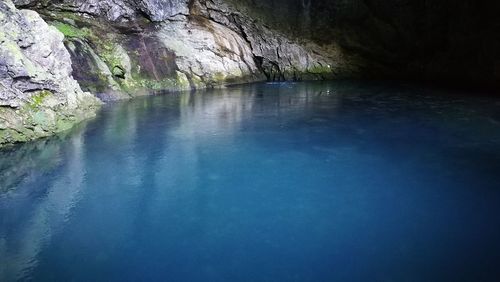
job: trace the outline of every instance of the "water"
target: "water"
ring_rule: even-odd
[[[398,84],[338,82],[334,83],[257,84],[203,93],[147,97],[106,106],[97,117],[60,136],[18,146],[0,153],[0,281],[23,280],[46,281],[499,281],[500,274],[500,99],[446,92]]]

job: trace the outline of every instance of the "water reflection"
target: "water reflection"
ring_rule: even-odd
[[[97,275],[104,280],[162,280],[164,272],[179,281],[221,281],[225,277],[252,278],[253,258],[261,263],[257,280],[281,281],[289,279],[318,281],[349,277],[355,272],[334,274],[327,262],[333,257],[347,271],[367,266],[344,263],[345,252],[352,251],[367,261],[381,255],[384,248],[398,249],[386,260],[372,260],[371,264],[381,263],[379,269],[387,269],[407,253],[418,253],[418,248],[446,245],[445,227],[458,231],[464,226],[452,216],[459,214],[472,222],[479,219],[496,223],[499,219],[486,217],[488,211],[496,211],[497,191],[493,188],[500,186],[496,171],[500,171],[500,125],[496,120],[499,105],[487,100],[451,96],[417,88],[344,83],[255,84],[199,93],[187,93],[150,97],[105,106],[98,117],[63,135],[19,146],[0,153],[0,281],[18,279],[91,281]],[[471,222],[488,241],[500,232]],[[285,255],[283,265],[265,256],[269,251]],[[483,205],[469,215],[470,204],[463,198],[474,199]],[[399,271],[391,276],[395,280],[415,277]],[[362,245],[371,251],[351,250],[345,246]],[[359,272],[356,277],[375,277],[369,272]],[[480,194],[470,187],[483,188]]]
[[[188,93],[139,99],[131,103],[119,103],[106,106],[97,119],[81,125],[69,133],[43,140],[22,145],[0,152],[0,280],[5,281],[30,277],[30,272],[37,267],[39,254],[55,233],[62,229],[81,197],[90,197],[99,190],[106,190],[98,195],[114,198],[108,207],[94,206],[90,214],[113,215],[113,209],[133,201],[137,212],[134,217],[115,224],[115,228],[126,234],[130,229],[139,239],[146,219],[155,217],[150,213],[150,208],[163,203],[155,203],[155,199],[175,198],[180,188],[175,186],[181,178],[185,195],[197,200],[200,218],[210,204],[205,198],[195,196],[206,165],[199,157],[204,153],[201,145],[206,142],[222,142],[231,143],[231,136],[242,130],[244,120],[259,114],[264,118],[306,110],[311,100],[331,91],[305,84],[298,93],[294,87],[283,85],[275,85],[275,93],[269,96],[264,94],[263,86],[238,87],[204,93]],[[128,197],[114,197],[120,193],[128,193]],[[218,178],[216,174],[206,176],[212,180]],[[187,169],[175,170],[180,166]],[[133,193],[129,190],[140,188]],[[87,177],[88,170],[93,174]]]
[[[77,129],[73,130],[70,136],[63,136],[23,145],[1,152],[2,166],[0,184],[4,188],[0,197],[0,280],[9,281],[26,278],[31,270],[37,266],[37,256],[47,242],[49,242],[53,233],[62,228],[67,219],[72,208],[78,203],[85,174],[83,155],[84,143],[83,136],[84,126],[80,125]],[[56,170],[58,177],[51,177]]]

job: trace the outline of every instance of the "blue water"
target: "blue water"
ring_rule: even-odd
[[[332,83],[262,84],[233,87],[223,90],[139,98],[135,100],[106,105],[97,117],[60,136],[22,145],[0,152],[0,281],[26,280],[41,281],[453,281],[500,281],[500,100],[471,93],[458,93],[395,83],[336,82]]]

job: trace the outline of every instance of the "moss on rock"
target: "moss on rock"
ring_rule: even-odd
[[[44,99],[54,94],[51,91],[47,90],[41,90],[31,97],[31,99],[32,101],[25,106],[29,107],[31,110],[35,110],[39,108],[39,107],[43,105]]]
[[[58,29],[65,37],[73,38],[83,38],[88,37],[91,33],[90,29],[86,28],[79,28],[73,25],[67,24],[68,23],[57,22],[53,22],[52,25]]]

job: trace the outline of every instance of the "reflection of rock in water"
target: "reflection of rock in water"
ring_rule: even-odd
[[[189,134],[199,136],[212,136],[215,134],[229,134],[239,129],[245,120],[250,120],[261,112],[267,115],[271,112],[275,115],[284,114],[291,111],[303,111],[311,108],[317,100],[324,96],[329,96],[329,100],[336,96],[336,90],[330,85],[327,86],[321,83],[315,84],[276,83],[276,84],[257,84],[249,86],[239,86],[218,90],[210,94],[198,95],[200,94],[185,94],[181,95],[180,100],[181,105],[188,105],[188,107],[181,107],[179,126],[179,133],[185,135]],[[276,91],[269,96],[269,89],[272,85],[276,85]],[[336,103],[330,103],[334,107],[330,110],[334,110],[337,106]],[[269,99],[274,102],[268,103]],[[266,91],[266,95],[262,95]]]
[[[53,139],[46,139],[41,141],[30,143],[0,151],[0,172],[2,176],[0,179],[0,194],[3,194],[14,188],[19,186],[21,181],[30,177],[31,174],[42,173],[47,170],[53,169],[58,163],[58,159],[54,158],[60,151],[60,142]]]
[[[116,230],[134,230],[135,236],[142,237],[142,220],[158,206],[167,209],[157,199],[173,199],[182,195],[192,200],[201,214],[210,209],[210,191],[199,191],[200,183],[206,181],[217,181],[220,176],[216,170],[206,173],[206,144],[227,142],[248,124],[252,126],[256,121],[289,116],[300,117],[322,104],[321,99],[327,95],[334,95],[336,91],[321,84],[283,84],[275,85],[258,84],[251,86],[240,86],[203,93],[189,93],[139,98],[131,102],[105,106],[98,118],[65,135],[19,146],[12,150],[0,151],[0,185],[2,189],[0,196],[0,281],[21,278],[36,268],[41,250],[54,237],[56,230],[61,230],[72,209],[77,203],[81,190],[85,189],[90,194],[100,187],[106,187],[109,194],[123,193],[122,183],[135,187],[146,187],[132,190],[137,215],[112,226]],[[110,175],[107,169],[115,167],[119,163],[120,173]],[[102,154],[97,152],[111,144],[114,148]],[[207,222],[200,222],[200,228],[207,226]],[[181,178],[183,186],[177,185]],[[85,165],[92,164],[92,169]],[[193,207],[186,206],[186,211]],[[118,197],[117,201],[125,199]]]
[[[47,173],[56,168],[62,161],[60,156],[64,149],[64,144],[75,137],[73,134],[82,134],[85,124],[80,124],[73,130],[59,134],[53,137],[18,145],[0,150],[0,173],[3,177],[0,177],[0,197],[10,190],[20,186],[22,180],[31,179],[35,175]]]
[[[64,223],[80,192],[85,172],[82,158],[84,141],[83,128],[71,131],[71,135],[58,137],[22,145],[12,150],[0,152],[0,166],[2,194],[0,194],[0,281],[11,281],[21,279],[33,268],[37,265],[37,257],[43,246],[51,237],[55,229],[59,228]],[[47,174],[57,170],[61,176],[49,183],[33,183],[39,174]],[[35,191],[40,187],[47,187],[45,191]],[[33,193],[40,193],[40,197],[33,197]],[[64,139],[64,143],[59,139]]]
[[[245,111],[252,111],[253,103],[252,95],[243,96],[241,89],[235,89],[230,91],[222,90],[212,95],[186,94],[181,97],[181,103],[186,103],[187,107],[181,107],[179,126],[179,134],[186,136],[191,136],[195,135],[199,137],[206,135],[210,135],[222,133],[228,133],[237,129],[242,120]]]

